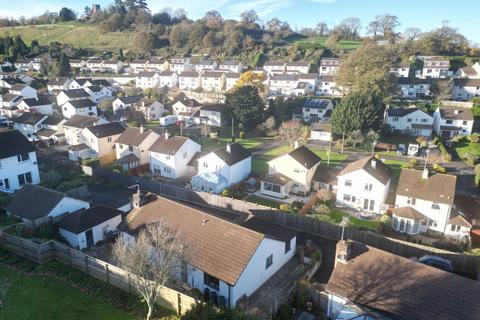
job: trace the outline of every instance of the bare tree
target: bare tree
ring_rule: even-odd
[[[374,37],[380,36],[384,39],[393,40],[396,36],[395,30],[400,24],[398,17],[393,15],[387,14],[383,14],[381,15],[377,15],[374,20],[370,22],[367,28],[368,33],[374,34]]]
[[[114,259],[117,265],[131,274],[131,282],[146,302],[148,309],[146,319],[149,320],[152,315],[155,302],[161,289],[172,276],[175,270],[180,267],[183,259],[182,252],[182,246],[180,242],[178,233],[168,227],[164,221],[160,221],[146,225],[139,233],[133,241],[127,241],[123,237],[119,237],[115,243],[112,251]]]
[[[409,41],[413,41],[420,37],[422,33],[421,29],[420,28],[412,27],[411,28],[407,28],[403,33],[403,37],[407,40]]]
[[[362,130],[353,130],[349,135],[347,139],[352,145],[355,149],[357,145],[363,143],[364,141],[364,137],[362,132],[360,131]]]
[[[317,23],[316,28],[316,30],[319,36],[324,36],[328,35],[329,31],[329,30],[328,26],[326,22],[320,21],[322,22]]]
[[[290,147],[294,147],[296,141],[305,141],[308,137],[308,128],[302,126],[301,122],[297,120],[291,120],[284,122],[280,125],[277,138],[281,141],[289,142]]]
[[[208,124],[204,124],[201,128],[201,134],[207,138],[208,138],[211,132],[212,131],[210,126]]]
[[[336,28],[341,31],[341,34],[342,38],[350,39],[350,40],[354,39],[358,39],[360,36],[360,32],[362,27],[361,24],[361,20],[358,18],[353,17],[349,17],[341,21],[341,22]]]
[[[437,102],[441,102],[441,101],[450,99],[452,97],[453,87],[453,81],[445,79],[444,81],[444,79],[433,82],[430,89],[432,93],[435,97],[435,101]]]

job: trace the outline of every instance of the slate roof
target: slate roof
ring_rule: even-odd
[[[264,235],[241,226],[216,217],[200,210],[165,198],[155,197],[155,201],[146,204],[139,210],[135,210],[126,217],[126,228],[128,232],[135,233],[146,224],[163,219],[168,226],[178,232],[180,240],[184,245],[186,258],[190,264],[230,285],[235,285],[263,239]]]
[[[31,125],[34,125],[40,122],[42,119],[47,118],[47,116],[43,114],[30,112],[26,112],[24,113],[18,117],[12,119],[13,122],[16,123]]]
[[[328,132],[332,132],[332,125],[329,123],[314,123],[312,126],[311,130],[314,131]]]
[[[202,77],[213,78],[221,78],[224,74],[224,72],[220,71],[205,71],[202,73]]]
[[[194,71],[184,71],[179,74],[179,77],[190,77],[197,78],[199,75],[199,73]]]
[[[31,184],[26,184],[12,196],[10,203],[4,206],[4,210],[26,219],[33,220],[47,216],[60,202],[64,198],[64,194],[54,190]]]
[[[228,72],[230,73],[226,73],[226,78],[236,79],[240,78],[241,74],[242,73]]]
[[[346,264],[337,263],[326,287],[327,291],[343,297],[356,304],[373,308],[391,314],[393,319],[404,320],[458,319],[467,320],[479,319],[480,311],[480,305],[477,300],[480,295],[480,283],[473,280],[404,258],[354,241],[351,248],[352,258]]]
[[[124,131],[125,131],[125,127],[118,122],[110,122],[112,123],[107,123],[89,127],[87,129],[98,138],[101,138],[115,135],[120,134]]]
[[[90,97],[90,95],[83,89],[71,89],[69,90],[62,90],[63,93],[69,98],[73,99],[86,97]],[[78,79],[77,81],[79,81]]]
[[[421,109],[415,108],[403,108],[397,107],[399,108],[392,108],[388,109],[387,114],[388,116],[393,117],[403,117],[416,111]]]
[[[309,149],[305,146],[301,146],[289,152],[288,155],[289,155],[299,163],[307,169],[310,169],[321,161],[321,158],[319,157]]]
[[[32,152],[36,150],[35,146],[18,130],[12,130],[0,132],[0,159],[3,159],[21,154]]]
[[[20,91],[27,87],[27,85],[19,83],[15,84],[10,88],[10,91]]]
[[[143,132],[141,132],[141,128],[126,128],[124,132],[120,135],[117,141],[117,143],[133,146],[139,146],[153,131],[146,129],[145,128]]]
[[[139,96],[135,95],[133,96],[129,96],[121,97],[117,98],[122,101],[125,104],[132,104],[136,103],[142,99],[142,96]]]
[[[79,143],[81,144],[73,145],[69,147],[68,148],[69,151],[79,151],[86,150],[90,149],[90,147],[84,143]]]
[[[407,206],[403,207],[393,208],[393,214],[400,217],[413,220],[428,220],[428,218],[414,208],[410,206]]]
[[[50,78],[47,84],[48,85],[55,86],[59,86],[59,85],[63,86],[69,79],[64,77],[59,77],[55,78]]]
[[[21,99],[22,97],[20,95],[16,95],[11,93],[8,93],[2,96],[2,101],[5,102],[13,102]]]
[[[93,107],[97,104],[90,99],[81,99],[79,100],[72,100],[65,102],[73,106],[75,109]]]
[[[152,71],[141,71],[143,72],[139,72],[137,76],[139,77],[143,77],[150,78],[154,76],[156,74],[158,74],[158,72]]]
[[[264,182],[266,182],[282,186],[287,184],[292,180],[286,176],[280,173],[274,173],[276,174],[268,175],[261,179]]]
[[[338,181],[337,177],[341,170],[333,167],[329,167],[320,165],[316,168],[316,170],[312,178],[312,181],[320,182],[331,185],[336,185]]]
[[[71,127],[79,128],[83,128],[93,126],[99,121],[98,117],[82,115],[74,115],[64,123],[64,126]]]
[[[212,151],[215,154],[221,159],[228,165],[231,166],[241,161],[250,157],[251,157],[251,153],[240,144],[238,143],[232,143],[234,144],[230,144],[230,146],[231,152],[227,152],[227,146],[222,147]]]
[[[81,192],[75,192],[75,190],[71,190],[66,192],[67,195],[90,203],[91,206],[95,206],[99,205],[106,206],[112,208],[118,208],[131,203],[132,199],[132,195],[136,192],[135,190],[121,187],[116,187],[99,183],[86,185]]]
[[[38,136],[40,136],[48,138],[56,134],[56,132],[58,131],[49,129],[41,128],[37,133]]]
[[[431,175],[426,179],[422,179],[423,171],[411,169],[402,169],[397,186],[396,194],[408,197],[431,201],[437,203],[453,204],[455,194],[457,177],[453,175],[443,174],[438,173]]]
[[[149,149],[149,151],[157,153],[170,155],[174,156],[183,145],[189,140],[187,137],[175,136],[170,137],[167,139],[165,139],[165,134],[162,134]]]
[[[222,112],[225,110],[225,104],[204,104],[201,108],[201,110],[207,111],[211,111]]]
[[[92,228],[100,224],[118,216],[122,214],[122,211],[108,207],[104,206],[96,206],[91,208],[77,211],[67,215],[61,220],[57,223],[58,227],[71,232],[75,234],[79,234]]]
[[[340,176],[359,170],[364,170],[370,175],[379,181],[383,184],[386,185],[390,179],[392,175],[392,171],[390,167],[386,165],[380,160],[376,159],[376,164],[374,169],[371,164],[372,160],[372,157],[368,157],[363,159],[361,159],[350,163],[339,173],[339,177]]]
[[[63,117],[52,116],[48,116],[48,118],[41,124],[46,125],[58,125],[63,119],[64,121]]]
[[[104,88],[98,85],[93,85],[91,86],[85,87],[88,88],[90,91],[95,92],[99,92]]]
[[[268,61],[264,63],[264,66],[284,66],[284,62],[278,61]]]
[[[50,100],[44,97],[39,97],[38,99],[32,98],[25,98],[21,100],[30,107],[40,106],[47,105],[51,105],[52,103]]]
[[[270,80],[275,81],[297,81],[298,79],[298,75],[294,74],[273,74]]]
[[[264,234],[266,237],[285,242],[290,240],[296,236],[297,232],[294,230],[278,224],[260,218],[252,215],[245,221],[241,224],[242,226],[257,232]]]
[[[471,109],[467,108],[462,108],[446,107],[444,108],[439,108],[439,111],[442,119],[461,120],[473,121],[474,119],[473,114]],[[455,112],[457,111],[458,113]]]
[[[307,67],[311,64],[307,61],[295,61],[287,63],[287,68],[291,66],[298,67],[296,66],[303,67]]]

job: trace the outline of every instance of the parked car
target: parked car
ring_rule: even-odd
[[[446,259],[436,256],[431,255],[427,255],[418,259],[418,262],[423,263],[421,264],[429,265],[436,268],[449,272],[453,272],[454,270],[453,266],[450,260]]]

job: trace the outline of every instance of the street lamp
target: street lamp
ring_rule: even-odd
[[[343,241],[344,235],[345,226],[347,226],[348,225],[350,221],[348,217],[344,216],[343,218],[342,216],[342,220],[340,224],[342,227],[341,241],[342,239]]]

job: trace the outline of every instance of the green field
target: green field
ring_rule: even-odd
[[[292,42],[297,45],[299,49],[320,49],[325,48],[327,37],[310,37],[312,38],[303,39]],[[361,46],[361,41],[344,40],[340,40],[337,44],[339,48],[349,51],[354,50]]]
[[[462,158],[465,154],[469,153],[478,156],[480,156],[480,143],[470,143],[463,142],[459,143],[455,143],[455,149],[460,157]]]
[[[55,41],[62,43],[67,43],[79,48],[84,48],[102,51],[106,50],[115,51],[119,48],[135,50],[134,36],[134,32],[105,32],[100,30],[98,26],[82,24],[71,23],[69,24],[39,25],[12,27],[8,27],[0,28],[0,37],[20,35],[28,46],[32,40],[38,40],[41,45],[47,45]]]

